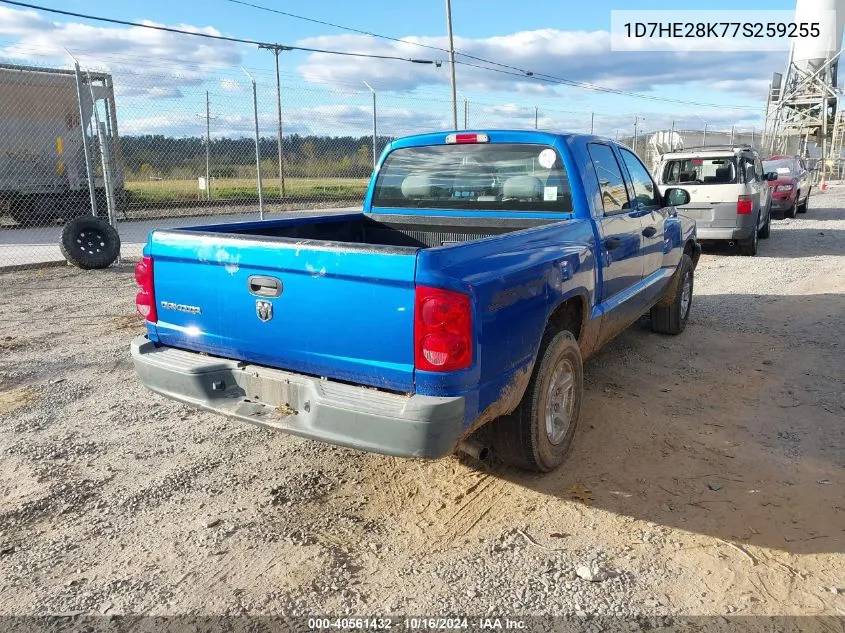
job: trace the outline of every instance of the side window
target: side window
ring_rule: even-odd
[[[763,169],[762,164],[759,158],[755,158],[755,169],[756,175],[758,180],[761,180],[763,175]]]
[[[630,205],[627,192],[621,170],[611,148],[607,145],[595,143],[589,143],[588,149],[597,177],[604,213],[609,214],[628,209]]]
[[[637,157],[632,153],[623,149],[621,152],[625,163],[631,176],[636,202],[639,207],[662,206],[660,202],[658,190],[646,169]]]

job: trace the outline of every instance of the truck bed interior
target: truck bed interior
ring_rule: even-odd
[[[286,238],[369,245],[378,245],[411,248],[430,248],[485,238],[561,221],[568,219],[565,215],[558,219],[511,218],[471,218],[426,216],[379,215],[377,221],[374,216],[360,215],[352,219],[327,220],[324,215],[317,221],[313,218],[298,224],[290,224],[286,221],[278,222],[269,221],[259,227],[252,224],[239,230],[231,226],[226,227],[225,233],[266,238]],[[208,227],[196,227],[200,231],[209,231]]]

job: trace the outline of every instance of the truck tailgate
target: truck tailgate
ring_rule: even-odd
[[[414,279],[417,254],[416,249],[333,244],[312,240],[271,239],[176,230],[153,232],[147,251],[153,260],[155,299],[158,316],[154,334],[162,344],[304,373],[406,392],[413,392]]]

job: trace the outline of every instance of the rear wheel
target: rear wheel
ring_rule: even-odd
[[[494,454],[510,465],[538,472],[548,472],[556,468],[564,461],[572,442],[579,418],[583,394],[583,363],[578,343],[570,332],[550,328],[544,333],[532,376],[518,408],[511,414],[492,421],[484,430]]]
[[[766,239],[770,237],[771,221],[771,206],[770,204],[766,214],[765,224],[760,229],[758,235],[760,239]]]
[[[677,335],[684,331],[691,309],[694,285],[694,270],[692,260],[689,255],[683,254],[679,265],[666,293],[659,303],[652,308],[650,313],[651,327],[654,332],[665,334]]]
[[[800,206],[799,204],[797,211],[802,214],[807,213],[808,209],[811,187],[808,191],[804,201]]]
[[[755,228],[751,233],[750,237],[739,242],[740,253],[745,256],[756,256],[758,249],[758,235],[757,224],[755,221]]]

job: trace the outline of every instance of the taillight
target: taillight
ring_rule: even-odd
[[[151,257],[144,256],[135,268],[135,279],[140,289],[136,296],[136,306],[139,314],[147,320],[154,323],[157,322],[157,315],[155,303],[153,281],[153,261]]]
[[[737,203],[737,214],[742,215],[750,214],[752,211],[753,201],[752,196],[748,195],[739,195]]]
[[[446,144],[468,144],[485,143],[489,142],[489,138],[487,134],[465,133],[456,133],[447,135],[446,140]]]
[[[472,363],[473,354],[472,335],[472,317],[469,296],[457,292],[423,286],[416,286],[414,339],[415,343],[415,367],[420,370],[442,372],[455,371],[468,368]]]

